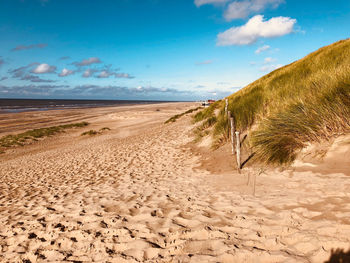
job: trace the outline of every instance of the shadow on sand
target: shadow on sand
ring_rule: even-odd
[[[330,258],[328,259],[330,260],[323,262],[326,263],[350,263],[350,249],[346,252],[342,249],[338,249],[334,250],[332,249]]]

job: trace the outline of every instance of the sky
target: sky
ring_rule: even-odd
[[[237,91],[262,76],[278,68],[301,58],[319,48],[350,36],[350,0],[344,0],[179,0],[0,0],[0,98],[112,99],[121,100],[186,100],[219,99]]]

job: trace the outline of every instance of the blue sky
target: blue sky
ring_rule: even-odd
[[[292,62],[323,46],[349,37],[350,29],[350,0],[320,0],[316,2],[312,0],[113,0],[0,0],[0,98],[128,99],[151,100],[194,100],[210,98],[218,99],[234,92],[260,77],[277,68]]]

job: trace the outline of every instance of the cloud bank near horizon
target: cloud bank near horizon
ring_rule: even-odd
[[[32,96],[41,97],[60,97],[71,96],[83,98],[90,98],[94,97],[105,98],[116,98],[120,97],[131,98],[137,98],[141,94],[147,97],[151,97],[158,94],[162,94],[170,97],[182,95],[191,94],[191,92],[172,88],[147,86],[130,87],[114,85],[98,85],[88,84],[72,86],[68,85],[59,85],[43,84],[39,85],[33,84],[28,85],[16,85],[10,86],[4,85],[0,85],[0,96],[15,97],[34,97]]]

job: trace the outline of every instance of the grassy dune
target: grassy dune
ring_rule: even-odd
[[[292,162],[299,151],[309,143],[322,141],[346,132],[350,132],[350,38],[322,48],[291,64],[276,70],[268,74],[228,97],[229,101],[228,109],[233,113],[238,131],[244,133],[249,132],[249,138],[250,146],[259,160],[269,163],[283,164]],[[223,142],[227,140],[227,118],[224,113],[224,101],[217,106],[221,109],[213,130],[216,141]],[[207,114],[204,118],[197,118],[197,121],[211,117]],[[214,111],[209,108],[207,112]],[[199,113],[195,116],[200,117]]]
[[[176,122],[176,120],[187,114],[189,114],[196,111],[200,109],[202,109],[202,107],[198,107],[196,108],[190,109],[185,112],[181,113],[182,114],[177,114],[173,116],[166,121],[165,120],[165,124],[169,123]]]

